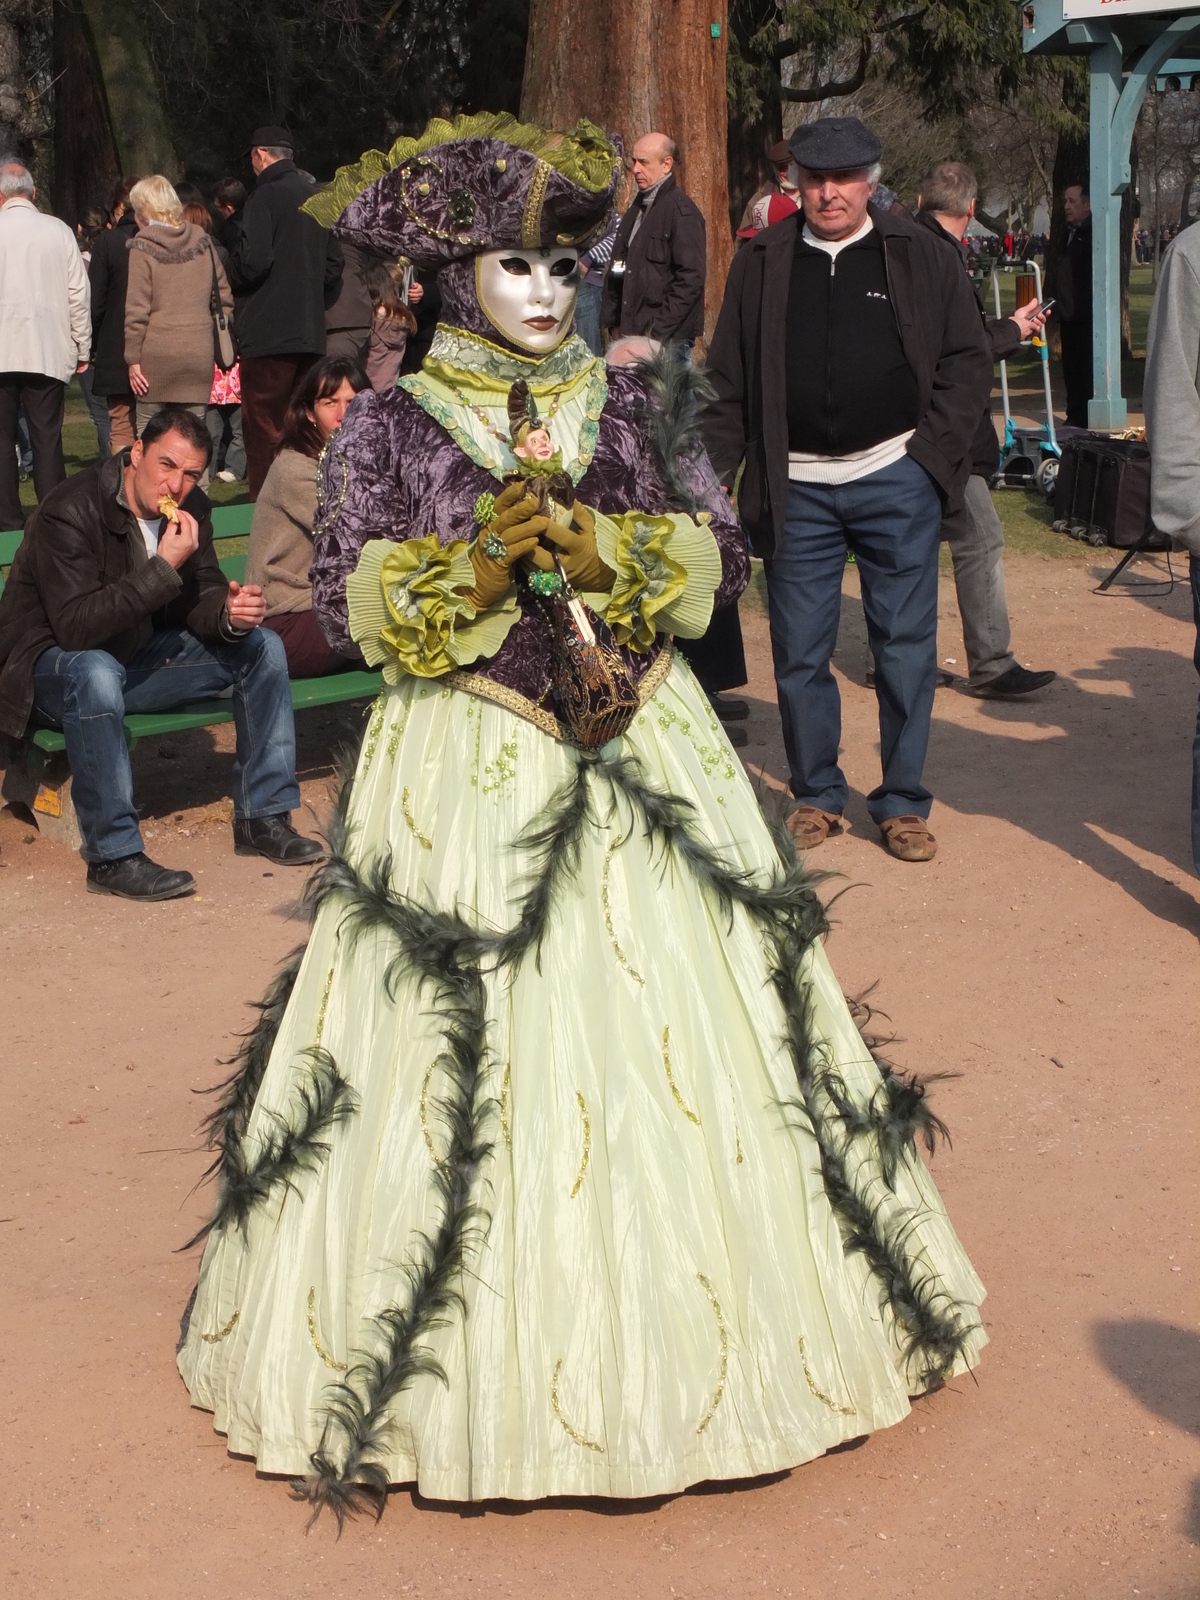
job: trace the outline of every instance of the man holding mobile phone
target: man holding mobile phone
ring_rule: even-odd
[[[0,603],[0,731],[20,739],[32,721],[63,730],[91,892],[147,901],[171,899],[195,889],[191,873],[164,868],[144,855],[123,724],[126,713],[160,711],[232,688],[237,744],[233,769],[234,845],[238,854],[260,854],[279,864],[307,864],[321,855],[321,846],[294,831],[289,815],[301,802],[295,774],[295,731],[285,651],[279,635],[260,626],[265,609],[261,588],[227,581],[214,554],[209,501],[196,486],[213,449],[205,424],[182,406],[165,406],[152,418],[132,447],[67,479],[40,506],[18,551]]]
[[[989,402],[982,413],[972,446],[972,462],[962,508],[943,522],[943,537],[950,547],[969,672],[968,692],[984,698],[1018,699],[1044,687],[1056,677],[1052,670],[1032,671],[1021,666],[1012,654],[1003,563],[1004,531],[991,497],[989,481],[999,465],[999,448]],[[973,171],[962,162],[947,161],[936,165],[922,183],[916,221],[956,246],[969,276],[970,268],[963,240],[975,211],[977,184]],[[987,316],[981,297],[975,293],[993,361],[1007,358],[1044,325],[1052,301],[1040,306],[1032,301],[1002,320]]]

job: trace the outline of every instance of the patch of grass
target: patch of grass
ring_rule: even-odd
[[[214,478],[205,492],[214,505],[228,505],[249,503],[248,484],[244,479],[229,483],[222,482]]]
[[[1055,515],[1053,506],[1037,491],[1012,489],[992,491],[992,498],[1004,529],[1006,549],[1011,553],[1032,553],[1052,557],[1086,561],[1095,554],[1092,548],[1052,529],[1051,524]]]
[[[77,382],[74,378],[66,391],[64,413],[63,444],[67,475],[72,475],[99,460],[99,447],[94,425]],[[247,482],[222,483],[214,478],[206,492],[214,505],[246,503],[249,499]],[[32,478],[20,482],[21,507],[31,510],[35,508],[37,501]]]

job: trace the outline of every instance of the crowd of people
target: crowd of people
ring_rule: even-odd
[[[932,665],[938,544],[950,545],[972,694],[1013,699],[1044,689],[1055,674],[1018,665],[1010,645],[1001,526],[987,487],[999,461],[990,405],[991,363],[1012,355],[1046,320],[1031,302],[1004,319],[989,316],[971,278],[981,246],[1016,261],[1045,243],[1030,235],[980,236],[975,175],[962,162],[942,162],[926,176],[913,214],[880,181],[878,141],[852,119],[822,118],[768,151],[769,178],[747,204],[707,366],[717,394],[700,422],[707,449],[729,484],[741,473],[737,504],[754,549],[767,563],[771,632],[794,806],[788,826],[806,850],[840,830],[846,785],[836,761],[841,711],[830,667],[842,562],[848,550],[857,560],[874,661],[867,678],[879,695],[883,777],[869,804],[891,852],[913,861],[935,854],[922,775],[934,689],[953,680]],[[0,285],[30,347],[5,341],[15,369],[0,376],[0,522],[23,525],[16,475],[21,427],[27,428],[39,505],[65,476],[61,442],[64,385],[76,374],[95,422],[100,459],[123,459],[165,406],[196,418],[210,440],[196,483],[245,478],[255,507],[245,592],[262,601],[262,624],[280,638],[292,677],[319,676],[362,664],[359,653],[330,643],[315,620],[310,577],[321,453],[357,393],[385,392],[423,368],[443,308],[439,276],[401,255],[322,227],[309,204],[327,189],[296,164],[288,130],[270,125],[254,131],[248,153],[255,184],[224,178],[210,195],[155,175],[118,184],[107,216],[89,212],[74,241],[64,225],[36,210],[32,179],[17,162],[0,172]],[[680,182],[681,153],[668,135],[649,131],[631,149],[632,203],[610,213],[576,261],[575,330],[589,351],[612,366],[669,348],[686,361],[704,327],[707,222]],[[1087,186],[1075,183],[1064,194],[1068,234],[1048,290],[1059,326],[1069,426],[1086,427],[1091,385],[1091,237]],[[703,637],[680,643],[734,746],[744,743],[746,669],[737,606],[718,607]],[[92,864],[111,860],[132,835],[87,838]],[[919,340],[915,333],[931,295],[940,321]],[[958,355],[948,368],[947,321],[960,318]],[[849,231],[827,246],[821,230],[835,214]],[[893,277],[890,250],[911,262],[904,280]],[[918,498],[902,517],[906,473]]]
[[[1143,227],[1135,229],[1133,240],[1134,257],[1139,264],[1148,264],[1154,262],[1156,251],[1156,236],[1152,231]],[[1181,224],[1168,219],[1159,226],[1157,237],[1157,254],[1161,258],[1170,243],[1181,230]]]
[[[29,419],[38,499],[0,601],[0,731],[17,740],[38,722],[63,730],[91,892],[152,901],[190,893],[192,877],[145,856],[122,717],[228,691],[233,696],[233,848],[315,870],[309,944],[281,971],[209,1124],[220,1191],[177,1347],[180,1374],[231,1446],[341,1521],[403,1481],[440,1500],[655,1494],[783,1469],[906,1416],[910,1401],[980,1360],[982,1289],[918,1154],[944,1131],[919,1085],[875,1060],[828,965],[810,855],[845,828],[839,691],[832,669],[848,554],[857,562],[879,713],[881,779],[866,800],[884,850],[905,863],[936,855],[924,769],[935,695],[939,545],[950,543],[973,694],[1011,700],[1044,690],[1055,674],[1019,666],[1011,651],[1000,526],[987,488],[998,451],[990,404],[994,363],[1046,325],[1043,305],[990,318],[972,281],[969,236],[978,183],[965,163],[940,161],[924,178],[914,214],[880,186],[880,140],[855,117],[816,118],[770,152],[774,179],[748,206],[702,375],[692,357],[705,323],[706,220],[683,186],[680,149],[653,129],[632,146],[633,200],[618,217],[619,148],[589,122],[558,134],[485,114],[442,123],[320,186],[296,164],[286,129],[262,127],[251,138],[252,191],[228,179],[206,202],[156,174],[123,187],[85,265],[71,230],[38,212],[25,168],[0,165],[0,286],[37,311],[18,370],[0,375],[1,510],[14,514],[16,416]],[[1200,620],[1199,273],[1186,234],[1169,249],[1149,352],[1156,515],[1190,547]],[[324,848],[291,825],[299,799],[290,680],[366,664],[384,680]],[[732,751],[746,675],[737,606],[760,556],[792,803],[776,835]],[[253,512],[245,583],[226,581],[214,553],[207,474],[238,448],[237,413]],[[60,434],[66,381],[87,369],[110,436],[106,458],[64,480]],[[1073,185],[1060,287],[1065,327],[1084,322],[1087,192]]]

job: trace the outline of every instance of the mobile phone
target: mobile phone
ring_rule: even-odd
[[[1036,306],[1036,314],[1041,315],[1045,315],[1056,303],[1056,299],[1052,297]]]

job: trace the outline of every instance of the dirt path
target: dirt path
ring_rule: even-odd
[[[1030,556],[1010,560],[1010,594],[1019,659],[1064,674],[1037,704],[999,707],[940,690],[928,771],[941,854],[930,867],[896,864],[879,849],[862,801],[878,770],[873,696],[861,687],[865,638],[849,575],[841,651],[852,831],[819,852],[854,888],[839,903],[830,954],[848,993],[870,985],[901,1039],[894,1053],[908,1067],[961,1074],[934,1091],[955,1142],[933,1165],[953,1219],[987,1285],[991,1339],[980,1374],[920,1403],[907,1423],[773,1480],[708,1487],[664,1502],[446,1508],[394,1493],[382,1525],[352,1524],[339,1544],[327,1522],[309,1536],[285,1486],[228,1457],[206,1414],[191,1410],[172,1360],[178,1315],[195,1277],[195,1258],[172,1253],[207,1210],[193,1138],[207,1087],[277,961],[300,940],[294,875],[231,854],[226,817],[229,729],[139,747],[135,759],[153,855],[198,872],[197,900],[144,909],[85,895],[79,861],[0,812],[0,948],[6,1005],[0,1157],[0,1588],[14,1600],[63,1594],[75,1600],[279,1600],[296,1596],[740,1597],[763,1593],[845,1600],[1016,1596],[1181,1599],[1200,1595],[1200,1269],[1196,1246],[1200,887],[1188,870],[1187,799],[1196,696],[1186,590],[1161,600],[1094,598],[1082,564]],[[763,620],[747,615],[755,698],[749,764],[773,785],[784,773]],[[338,718],[301,721],[305,800],[320,811]],[[944,582],[942,656],[964,661],[951,584]]]

